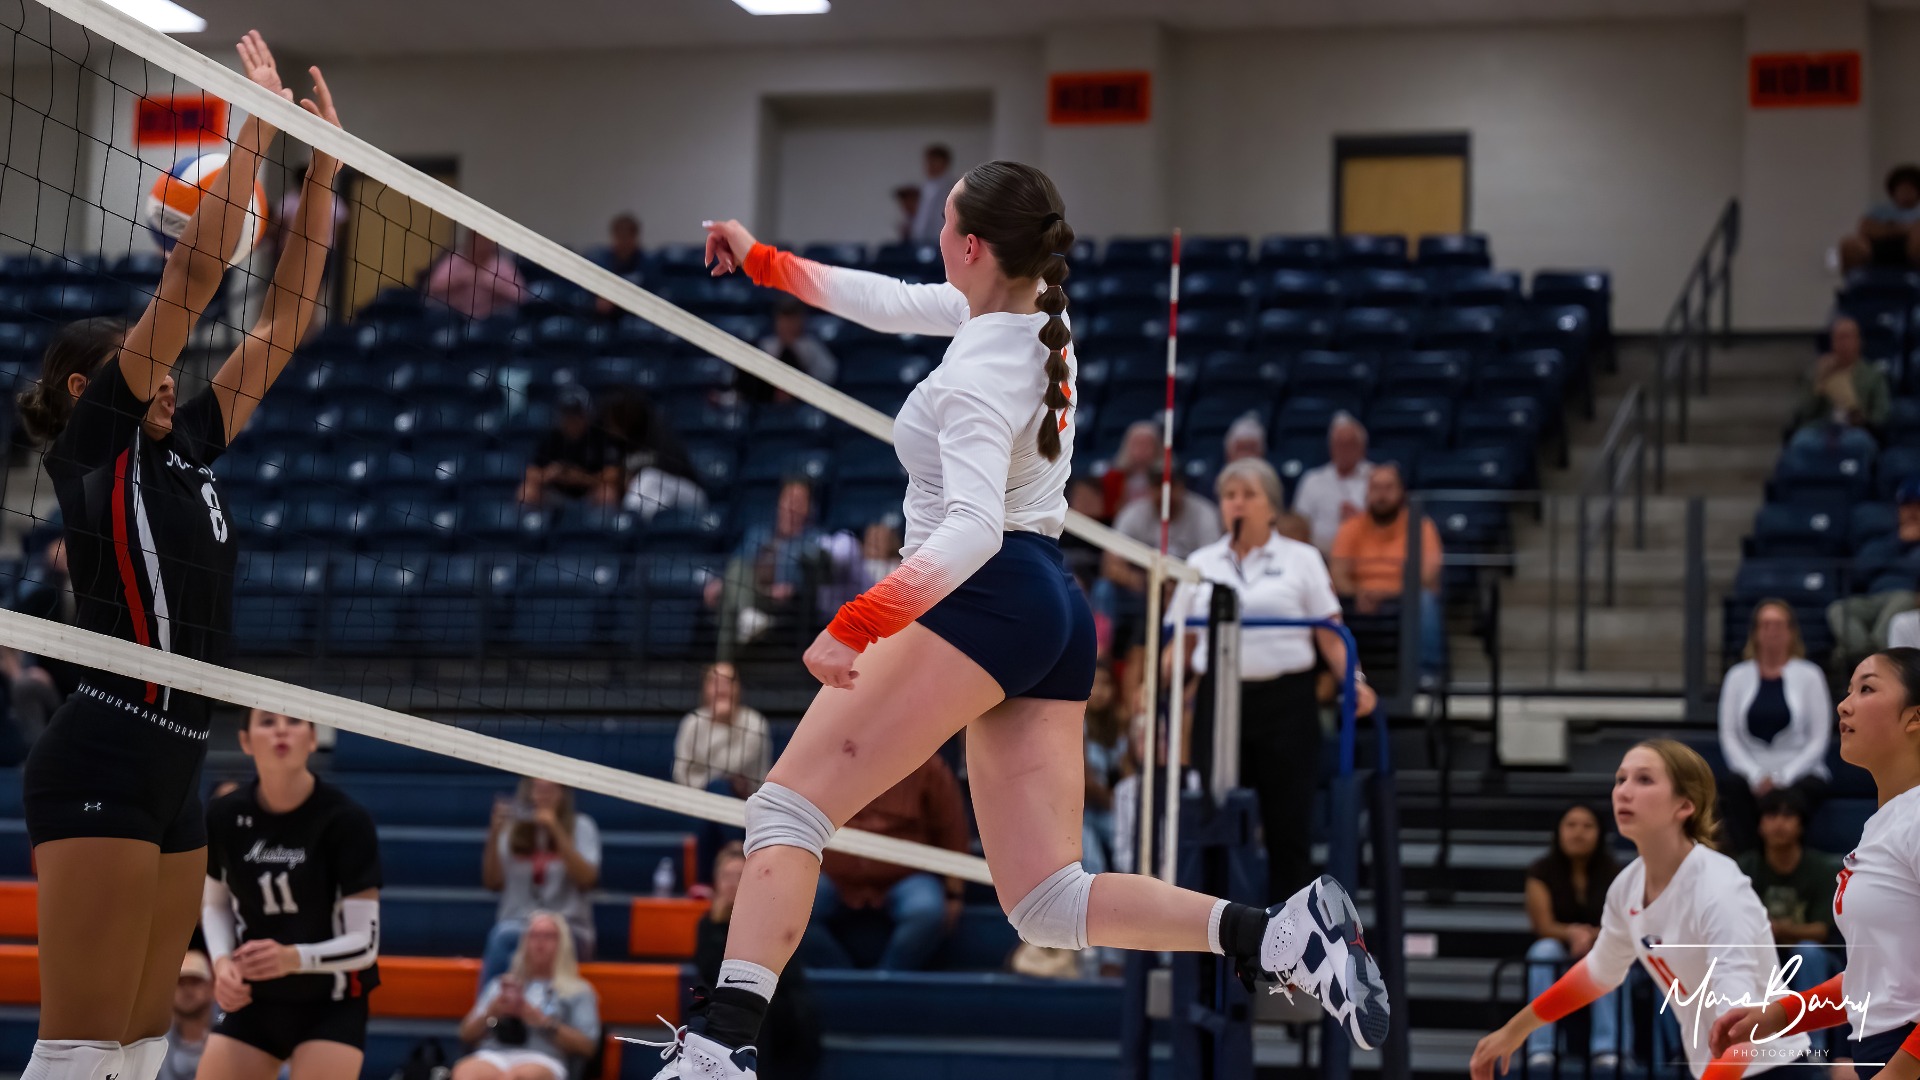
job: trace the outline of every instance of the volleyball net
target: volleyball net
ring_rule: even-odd
[[[346,130],[96,0],[1,0],[0,378],[11,398],[40,380],[47,344],[83,319],[135,320],[158,292],[174,303],[181,260],[231,259],[174,368],[183,409],[219,378],[253,409],[216,463],[204,508],[221,542],[236,545],[231,667],[198,662],[164,648],[188,628],[181,612],[144,612],[155,648],[76,630],[60,508],[37,446],[7,409],[8,465],[0,498],[0,638],[11,679],[34,682],[44,712],[80,666],[106,670],[248,708],[290,713],[346,733],[337,754],[379,768],[428,760],[378,749],[388,743],[615,797],[668,813],[739,825],[743,805],[729,775],[777,752],[787,725],[771,725],[761,747],[681,732],[683,714],[741,704],[795,716],[814,690],[797,657],[838,606],[897,562],[904,477],[889,446],[892,414],[945,347],[786,307],[741,277],[711,278],[698,246],[582,254],[533,232],[435,176],[397,160],[350,131],[365,103],[350,84],[332,86]],[[846,831],[834,843],[855,853],[985,882],[980,859]],[[1189,577],[1184,566],[1077,513],[1067,527],[1083,556]],[[250,116],[277,127],[253,190],[221,180]],[[937,255],[887,248],[864,264],[912,280],[940,280]],[[138,521],[120,553],[164,573]],[[283,66],[278,76],[297,98],[315,96],[308,73]],[[1091,462],[1100,428],[1084,414],[1078,455]],[[314,154],[339,162],[338,176],[309,181]],[[246,375],[287,364],[263,396]],[[324,274],[307,256],[327,246]],[[198,205],[202,231],[184,232]]]

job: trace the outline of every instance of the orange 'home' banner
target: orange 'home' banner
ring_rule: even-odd
[[[1054,73],[1049,78],[1049,123],[1056,125],[1119,124],[1147,122],[1151,113],[1151,74],[1145,71]]]
[[[1861,96],[1861,55],[1856,51],[1825,53],[1792,53],[1754,54],[1749,57],[1750,106],[1756,108],[1857,106]]]
[[[147,145],[222,140],[226,138],[227,104],[218,98],[197,94],[186,95],[143,97],[136,102],[134,133],[136,145]]]

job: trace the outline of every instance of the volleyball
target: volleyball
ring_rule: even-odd
[[[217,180],[228,159],[228,154],[217,152],[183,157],[153,183],[146,197],[143,218],[150,233],[163,251],[169,250],[184,232],[202,197]],[[236,265],[247,257],[260,233],[267,205],[264,189],[256,182],[239,241],[229,260],[229,265]]]

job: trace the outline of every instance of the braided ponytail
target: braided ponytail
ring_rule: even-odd
[[[1068,275],[1067,253],[1075,241],[1074,229],[1064,220],[1064,204],[1055,186],[1041,170],[1016,162],[990,161],[968,171],[953,203],[961,230],[979,237],[989,245],[1004,274],[1013,279],[1038,279],[1047,286],[1038,299],[1038,309],[1049,317],[1039,332],[1039,340],[1048,350],[1045,366],[1047,385],[1043,400],[1048,414],[1037,436],[1038,451],[1050,461],[1057,460],[1062,450],[1061,432],[1067,423],[1061,412],[1073,406],[1067,388],[1071,374],[1064,355],[1073,337],[1063,317],[1068,301],[1062,283]]]

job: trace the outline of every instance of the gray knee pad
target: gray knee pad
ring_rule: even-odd
[[[778,784],[766,783],[747,801],[744,851],[748,856],[765,847],[786,846],[801,848],[820,858],[834,830],[828,818],[805,797]]]
[[[1036,886],[1007,916],[1023,941],[1036,946],[1079,951],[1088,947],[1087,925],[1091,888],[1096,875],[1090,874],[1077,861],[1064,867]]]

